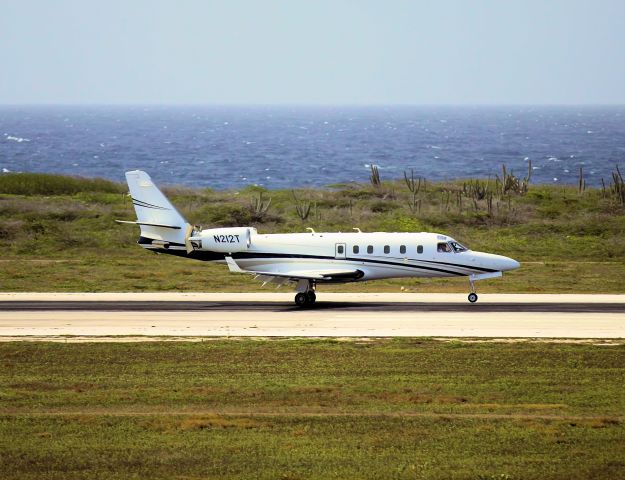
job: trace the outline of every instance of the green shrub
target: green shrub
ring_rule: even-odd
[[[122,193],[127,191],[127,186],[107,180],[98,178],[85,178],[59,175],[36,173],[10,173],[0,175],[0,194],[31,195],[72,195],[81,192],[91,192]]]

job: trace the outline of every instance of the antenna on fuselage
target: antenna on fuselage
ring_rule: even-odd
[[[357,227],[353,227],[353,231],[354,230],[358,233],[362,233],[361,229]]]
[[[308,227],[305,229],[311,231],[312,234],[315,234],[316,233],[314,229],[310,227]]]

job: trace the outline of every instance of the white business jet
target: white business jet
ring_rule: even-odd
[[[285,234],[260,234],[252,227],[214,228],[203,229],[190,225],[155,185],[147,173],[138,170],[125,173],[138,221],[117,221],[139,225],[142,232],[137,244],[149,250],[199,260],[226,263],[231,272],[252,274],[265,283],[283,284],[289,282],[296,283],[295,303],[299,306],[311,306],[316,300],[315,290],[318,284],[351,282],[404,277],[449,277],[468,276],[470,288],[469,302],[476,302],[478,297],[474,285],[475,281],[503,276],[501,272],[518,268],[519,262],[504,256],[472,251],[450,237],[435,233],[391,233],[381,232],[365,233],[356,228],[354,233],[326,233],[316,232]]]

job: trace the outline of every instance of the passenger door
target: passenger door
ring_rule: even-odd
[[[342,243],[336,243],[335,246],[335,258],[340,259],[345,259],[346,257],[346,244]]]

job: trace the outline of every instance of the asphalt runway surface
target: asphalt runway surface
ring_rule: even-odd
[[[483,294],[475,305],[468,302],[465,294],[361,293],[320,293],[316,304],[309,309],[294,306],[292,293],[164,293],[0,293],[0,341],[33,340],[72,341],[148,341],[156,339],[198,339],[213,337],[366,337],[420,336],[461,338],[625,339],[625,295],[519,295]]]
[[[224,301],[220,302],[186,301],[79,301],[0,301],[0,311],[10,312],[29,311],[51,311],[126,312],[216,312],[289,312],[307,310],[311,311],[374,312],[468,312],[472,313],[517,312],[589,313],[621,313],[625,315],[625,303],[555,303],[551,302],[521,303],[505,303],[491,302],[470,304],[435,302],[365,302],[317,301],[313,307],[296,307],[293,302]]]

